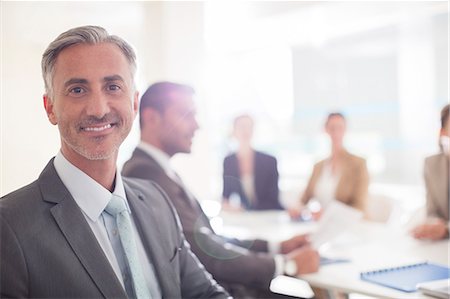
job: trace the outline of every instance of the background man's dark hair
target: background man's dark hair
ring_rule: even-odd
[[[140,126],[142,129],[142,113],[145,108],[152,108],[161,113],[163,113],[170,103],[171,98],[169,96],[170,93],[175,92],[180,92],[192,95],[196,92],[194,90],[191,86],[165,81],[167,82],[158,82],[151,85],[145,92],[142,96],[140,102],[139,114],[140,118]]]

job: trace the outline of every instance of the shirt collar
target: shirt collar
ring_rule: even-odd
[[[161,167],[167,175],[171,178],[176,180],[177,176],[170,163],[170,156],[158,148],[154,146],[143,141],[141,141],[138,145],[137,147],[142,150],[153,158]]]
[[[61,152],[59,152],[54,159],[54,165],[57,172],[62,181],[71,194],[77,204],[80,208],[92,221],[96,222],[114,194],[124,200],[129,213],[130,212],[121,175],[116,170],[115,183],[115,188],[112,193],[67,160]]]

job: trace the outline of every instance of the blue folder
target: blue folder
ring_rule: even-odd
[[[405,266],[392,268],[382,269],[374,271],[364,272],[360,274],[361,279],[370,282],[385,286],[391,288],[406,292],[413,292],[417,291],[417,284],[420,283],[437,280],[450,278],[450,268],[444,266],[426,262],[423,263],[413,264]]]

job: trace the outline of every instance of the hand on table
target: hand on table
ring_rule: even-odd
[[[295,220],[299,218],[301,216],[302,208],[303,207],[296,206],[292,206],[287,209],[287,211],[291,219]]]
[[[323,213],[323,209],[321,207],[317,207],[312,210],[307,206],[294,206],[288,208],[287,211],[291,219],[295,221],[295,220],[299,220],[301,218],[306,218],[306,221],[307,220],[311,219],[315,221],[318,221]]]
[[[448,236],[448,224],[444,221],[441,219],[434,219],[418,226],[412,230],[412,234],[415,238],[420,239],[438,240],[443,239]]]
[[[222,210],[229,212],[242,212],[246,210],[241,207],[243,206],[238,205],[238,206],[228,203],[230,202],[224,201],[222,203]]]
[[[297,275],[305,274],[309,273],[318,272],[320,263],[320,258],[318,252],[309,246],[305,246],[292,252],[285,256],[291,260],[295,261],[297,268]]]
[[[297,249],[309,244],[309,242],[308,235],[298,235],[291,238],[280,243],[280,253],[282,254],[286,254],[291,252]]]

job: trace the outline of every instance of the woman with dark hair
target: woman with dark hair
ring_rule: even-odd
[[[224,159],[223,168],[223,205],[225,209],[236,209],[230,202],[234,196],[240,198],[240,205],[237,209],[252,210],[261,210],[282,209],[279,200],[277,160],[272,156],[253,149],[251,141],[253,134],[254,122],[251,116],[244,114],[235,118],[233,130],[233,135],[239,143],[239,147],[236,153],[231,154]]]

